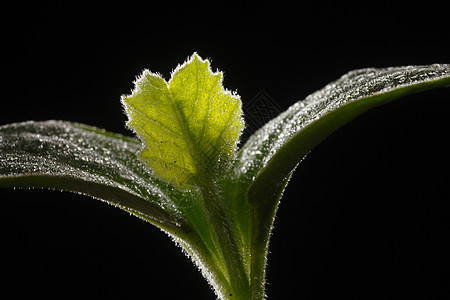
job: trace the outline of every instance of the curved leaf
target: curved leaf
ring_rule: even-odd
[[[105,201],[129,212],[145,220],[162,229],[184,248],[213,284],[220,282],[223,287],[227,287],[227,283],[222,274],[220,256],[211,237],[211,230],[196,192],[181,192],[168,183],[155,178],[149,169],[137,158],[136,154],[142,146],[138,140],[80,124],[58,121],[34,122],[33,121],[0,126],[0,187],[37,187],[58,189],[82,193]]]
[[[450,65],[445,64],[427,66],[413,66],[376,69],[365,69],[353,71],[309,96],[305,100],[297,102],[286,111],[265,125],[252,136],[239,152],[237,162],[235,166],[235,180],[243,184],[241,188],[243,192],[247,191],[247,199],[252,208],[254,217],[252,243],[252,277],[257,281],[264,277],[264,269],[270,232],[272,227],[279,200],[292,172],[298,164],[308,153],[313,148],[334,131],[369,109],[381,105],[405,95],[441,86],[450,85]]]
[[[441,65],[397,67],[380,69],[363,69],[350,72],[322,89],[310,95],[305,99],[294,104],[286,111],[257,131],[240,150],[238,160],[235,166],[235,172],[240,179],[249,182],[253,179],[255,188],[266,174],[280,174],[273,182],[282,180],[311,149],[338,128],[369,109],[386,103],[405,95],[441,86],[450,85],[450,65],[442,64]]]
[[[182,215],[175,202],[179,195],[175,195],[172,187],[154,178],[140,161],[136,159],[135,154],[141,146],[139,141],[116,134],[112,134],[98,129],[79,124],[55,121],[29,122],[8,125],[0,127],[0,186],[39,187],[61,189],[79,192],[99,198],[125,209],[132,211],[160,226],[179,226],[182,221]]]

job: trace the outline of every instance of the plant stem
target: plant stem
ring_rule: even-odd
[[[203,183],[201,189],[205,207],[212,229],[213,234],[220,254],[224,261],[223,262],[227,274],[225,274],[229,282],[228,283],[232,290],[220,291],[215,292],[224,299],[243,300],[247,300],[251,299],[250,281],[246,273],[241,255],[237,245],[231,225],[226,215],[222,206],[222,201],[215,183],[213,182]]]

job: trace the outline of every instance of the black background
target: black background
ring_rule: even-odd
[[[119,97],[132,91],[134,78],[146,67],[168,79],[172,70],[194,52],[212,59],[212,67],[225,72],[224,86],[240,94],[245,106],[262,89],[283,109],[352,69],[417,64],[450,63],[448,9],[430,1],[395,6],[390,1],[344,4],[338,1],[307,4],[293,2],[289,4],[266,2],[255,4],[220,2],[193,4],[187,1],[162,5],[155,2],[111,4],[105,1],[92,4],[38,3],[5,9],[3,72],[5,76],[0,114],[0,125],[27,120],[61,119],[84,123],[131,136],[124,126],[125,120]],[[298,168],[282,200],[270,249],[267,292],[270,299],[323,299],[343,297],[350,299],[450,299],[450,236],[448,136],[449,89],[439,89],[405,98],[365,114],[341,129],[316,148]],[[157,229],[115,208],[80,195],[52,191],[10,189],[1,191],[2,247],[2,291],[20,295],[26,293],[53,299],[76,297],[85,299],[215,299],[200,274],[166,236]]]

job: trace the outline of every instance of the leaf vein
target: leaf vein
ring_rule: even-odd
[[[146,114],[136,107],[130,105],[130,109],[131,108],[136,112],[143,118],[147,121],[151,123],[153,123],[159,126],[166,131],[176,137],[183,138],[183,136],[179,133],[168,127],[160,121],[149,117]],[[143,128],[141,125],[140,128]]]

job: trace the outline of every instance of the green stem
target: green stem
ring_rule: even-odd
[[[222,201],[215,183],[211,182],[202,182],[201,189],[205,207],[212,229],[213,234],[220,254],[223,259],[223,261],[230,290],[220,291],[216,291],[224,299],[243,300],[247,300],[251,299],[250,282],[245,270],[242,258],[230,223],[226,215],[222,206]]]

